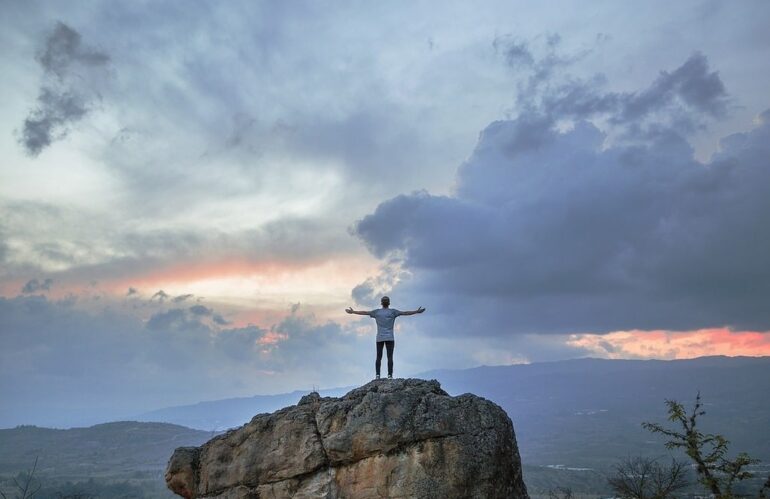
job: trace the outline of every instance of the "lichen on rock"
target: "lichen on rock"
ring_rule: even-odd
[[[450,397],[435,380],[396,379],[373,381],[339,398],[321,397],[315,392],[305,396],[297,404],[269,414],[259,414],[245,425],[214,438],[199,448],[178,448],[170,459],[166,473],[167,486],[181,497],[226,499],[305,498],[528,498],[522,475],[521,464],[512,423],[501,407],[485,399],[471,394]]]

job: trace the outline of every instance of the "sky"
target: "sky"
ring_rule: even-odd
[[[395,374],[585,357],[674,359],[710,355],[770,355],[770,45],[770,4],[764,1],[726,2],[401,2],[54,2],[0,0],[0,399],[0,428],[29,423],[63,427],[124,418],[161,407],[213,399],[360,384],[373,377],[375,321],[343,311],[376,309],[384,293],[398,310],[428,309],[396,321]]]

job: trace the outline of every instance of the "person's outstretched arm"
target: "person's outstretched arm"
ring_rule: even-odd
[[[368,316],[371,313],[368,311],[356,311],[351,308],[353,307],[350,307],[344,310],[349,314],[366,315]]]
[[[422,313],[426,310],[424,307],[420,307],[416,310],[412,311],[402,311],[400,315],[413,315]]]

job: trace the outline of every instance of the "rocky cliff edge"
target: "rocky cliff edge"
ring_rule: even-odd
[[[470,394],[450,397],[435,380],[394,379],[373,381],[339,398],[321,397],[315,392],[305,396],[297,404],[269,414],[259,414],[245,425],[214,438],[200,447],[181,447],[175,451],[167,466],[166,481],[171,491],[186,498],[250,499],[281,498],[517,498],[528,499],[512,422],[502,408],[486,399]]]

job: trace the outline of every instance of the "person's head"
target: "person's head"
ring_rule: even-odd
[[[387,296],[383,296],[381,299],[381,303],[384,308],[388,308],[390,303],[390,298]]]

